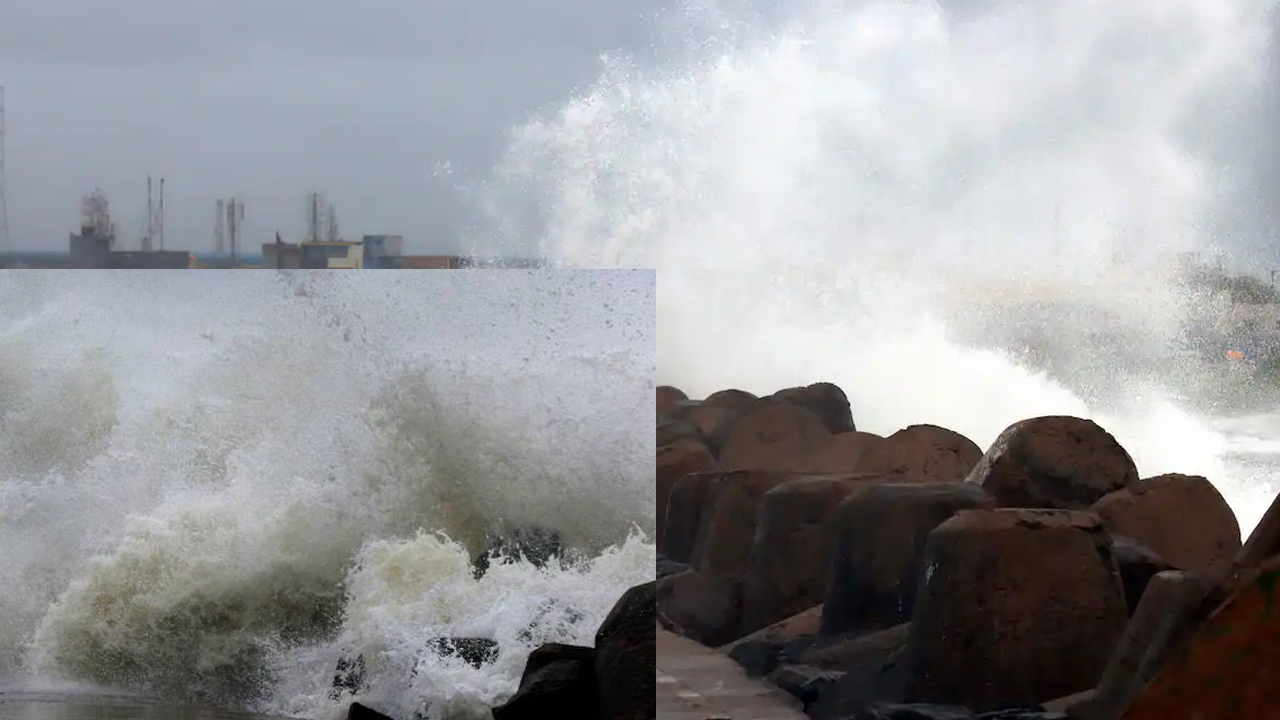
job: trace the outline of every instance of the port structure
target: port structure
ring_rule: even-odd
[[[0,85],[0,251],[6,252],[10,251],[10,236],[7,209],[6,186],[6,128],[5,105],[5,87]]]

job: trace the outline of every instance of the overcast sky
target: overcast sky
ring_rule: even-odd
[[[61,250],[78,221],[80,197],[98,186],[108,193],[123,248],[136,248],[144,225],[147,175],[166,177],[168,247],[212,249],[215,200],[236,194],[246,205],[245,246],[254,247],[280,233],[292,240],[305,233],[305,196],[316,189],[335,202],[343,234],[396,233],[405,235],[411,252],[452,251],[468,218],[467,206],[450,188],[485,178],[507,142],[503,134],[538,112],[558,107],[599,77],[601,54],[651,54],[661,25],[654,20],[673,0],[276,0],[1,0],[0,5],[0,84],[7,87],[8,198],[12,245],[21,248]],[[1274,67],[1263,98],[1249,98],[1244,111],[1228,110],[1202,118],[1216,129],[1193,128],[1188,137],[1216,164],[1229,169],[1218,184],[1230,201],[1218,225],[1255,246],[1280,220],[1280,142],[1275,131],[1280,108]],[[949,0],[956,11],[1015,0]],[[436,173],[446,162],[456,174],[444,179]]]
[[[5,0],[0,3],[0,84],[7,87],[9,217],[14,247],[61,249],[77,223],[80,197],[98,186],[108,195],[124,247],[136,247],[144,223],[147,175],[165,176],[168,245],[211,249],[215,199],[237,194],[246,204],[246,246],[271,239],[278,228],[288,239],[305,232],[305,195],[317,189],[334,202],[344,234],[402,233],[418,253],[448,248],[460,219],[457,201],[433,172],[444,161],[465,175],[486,172],[503,146],[503,133],[542,107],[559,103],[597,78],[601,52],[645,52],[657,0],[372,0],[358,3],[329,0],[163,0]]]

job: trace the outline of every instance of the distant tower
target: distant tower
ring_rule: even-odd
[[[323,228],[325,217],[325,207],[326,203],[322,195],[317,192],[312,192],[307,197],[307,227],[306,236],[307,242],[320,242],[325,235]]]
[[[141,249],[145,252],[149,252],[155,249],[155,244],[158,239],[159,249],[164,250],[164,178],[159,178],[159,197],[157,203],[153,196],[153,178],[147,177],[147,216],[145,230],[141,244]]]
[[[226,251],[226,204],[225,200],[219,199],[216,203],[215,226],[214,236],[215,240],[215,252],[220,254]]]
[[[5,189],[5,88],[0,85],[0,251],[8,251],[10,247],[10,239],[7,212],[7,203]]]
[[[244,217],[244,205],[234,197],[227,200],[225,204],[226,222],[226,238],[229,243],[232,263],[238,264],[242,228]]]
[[[331,204],[327,205],[326,239],[328,242],[335,243],[339,241],[340,236],[336,212],[336,208]]]

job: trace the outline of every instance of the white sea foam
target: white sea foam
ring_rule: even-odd
[[[479,272],[418,274],[125,273],[0,275],[0,468],[0,662],[15,684],[62,679],[315,718],[339,715],[353,697],[329,697],[338,658],[365,655],[369,669],[363,698],[405,717],[429,709],[433,719],[479,717],[514,689],[528,651],[543,641],[590,642],[599,621],[626,587],[653,577],[652,398],[654,365],[653,274]],[[580,561],[540,570],[525,563],[496,567],[476,582],[467,566],[490,532],[532,525],[558,531]],[[499,663],[479,669],[426,659],[407,671],[433,638],[459,635],[499,640]],[[516,632],[545,616],[551,603],[582,622],[544,622],[523,640]]]

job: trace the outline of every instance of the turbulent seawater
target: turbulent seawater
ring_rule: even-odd
[[[625,587],[653,578],[652,400],[654,368],[654,274],[523,272],[284,274],[264,271],[232,273],[0,273],[0,678],[5,688],[85,687],[152,696],[166,701],[315,718],[340,717],[353,698],[401,718],[428,709],[431,720],[480,717],[514,690],[529,650],[546,641],[591,644],[596,627]],[[523,562],[497,566],[475,581],[469,561],[492,533],[532,526],[557,531],[573,552],[544,570]],[[497,662],[481,669],[425,650],[434,637],[485,637],[500,643]],[[357,696],[330,696],[336,662],[356,654],[366,659],[368,689]]]
[[[518,127],[481,200],[494,222],[481,233],[495,243],[536,243],[566,267],[657,267],[659,279],[659,379],[697,395],[732,386],[759,392],[822,380],[845,388],[860,428],[884,434],[920,421],[952,427],[985,447],[1009,423],[1032,415],[1065,414],[1094,417],[1130,450],[1144,476],[1173,471],[1206,474],[1229,498],[1247,532],[1276,493],[1271,469],[1240,460],[1232,430],[1184,400],[1199,382],[1233,382],[1190,372],[1171,347],[1182,324],[1202,303],[1165,280],[1177,253],[1260,239],[1222,237],[1223,223],[1260,214],[1237,184],[1224,147],[1246,155],[1267,87],[1274,0],[1058,0],[801,0],[793,3],[690,1],[654,20],[662,40],[646,58],[609,57],[596,85]],[[1045,362],[1020,352],[1006,337],[1024,331],[1039,335]],[[1010,305],[1030,326],[1012,328]]]

